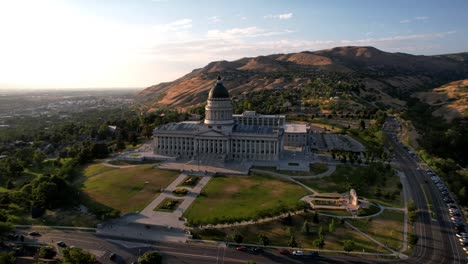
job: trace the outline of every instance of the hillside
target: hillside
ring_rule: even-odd
[[[443,117],[450,123],[454,118],[463,118],[468,116],[468,79],[463,79],[465,80],[455,81],[434,89],[428,92],[418,92],[413,94],[412,96],[417,98],[423,102],[430,105],[435,109],[432,113],[434,116],[438,116]]]
[[[218,74],[224,77],[224,84],[232,95],[239,99],[254,92],[283,89],[291,90],[308,88],[310,91],[295,96],[301,96],[306,104],[314,105],[330,97],[339,95],[347,100],[350,105],[355,105],[359,109],[364,109],[369,106],[401,108],[405,106],[404,98],[415,92],[427,90],[455,80],[468,78],[468,64],[467,53],[432,56],[419,56],[401,53],[388,53],[372,47],[338,47],[332,49],[310,52],[303,52],[287,54],[279,54],[249,58],[244,58],[233,61],[222,61],[212,62],[202,68],[196,70],[172,82],[162,83],[149,87],[138,94],[136,99],[154,108],[162,107],[189,108],[205,102],[209,90],[212,86]],[[319,86],[322,92],[316,92]]]

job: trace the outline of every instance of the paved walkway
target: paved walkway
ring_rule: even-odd
[[[148,225],[156,225],[184,229],[184,221],[180,220],[183,214],[188,208],[211,178],[211,176],[203,176],[202,178],[194,188],[184,187],[190,191],[186,196],[181,197],[175,196],[172,193],[177,187],[187,176],[186,174],[182,173],[157,197],[136,216],[138,217],[134,217],[132,222]],[[167,212],[153,211],[165,198],[183,200],[174,212]]]

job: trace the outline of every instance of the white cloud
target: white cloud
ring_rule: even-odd
[[[222,20],[217,16],[213,16],[208,18],[211,23],[218,23]]]
[[[209,39],[239,39],[244,38],[263,37],[267,37],[277,35],[292,33],[293,31],[289,30],[277,31],[267,31],[263,29],[254,26],[250,27],[242,28],[236,28],[225,30],[217,30],[219,29],[209,30],[205,36]]]
[[[286,13],[282,14],[276,14],[272,15],[272,14],[264,16],[264,18],[269,19],[274,19],[287,20],[292,18],[293,17],[293,13]]]
[[[403,24],[411,23],[417,21],[426,21],[430,18],[426,16],[417,16],[419,17],[415,17],[411,19],[408,19],[400,20],[400,23]]]

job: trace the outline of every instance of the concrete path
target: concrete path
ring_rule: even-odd
[[[133,217],[132,222],[148,225],[152,225],[165,226],[174,228],[185,229],[184,221],[180,220],[184,212],[188,209],[191,204],[200,193],[202,189],[208,182],[211,178],[211,176],[203,176],[202,178],[194,188],[184,187],[190,191],[186,196],[181,197],[175,196],[172,193],[177,187],[187,176],[186,174],[180,174],[168,187],[135,217]],[[167,212],[153,211],[165,198],[183,200],[174,212]]]

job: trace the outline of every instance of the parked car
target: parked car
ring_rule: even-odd
[[[455,235],[459,238],[465,237],[468,237],[468,233],[463,232]]]
[[[293,253],[292,254],[296,256],[303,256],[304,254],[304,252],[302,251],[296,250],[298,251],[293,251]]]
[[[29,232],[29,235],[32,236],[40,236],[41,234],[40,233],[36,231]]]
[[[258,253],[256,254],[261,253],[263,252],[263,248],[259,247],[255,247],[250,249],[253,253]]]
[[[116,258],[116,254],[115,253],[111,253],[109,257],[110,260],[115,260]]]
[[[240,246],[235,248],[237,249],[235,250],[240,251],[247,251],[248,248],[244,246]]]
[[[311,252],[307,254],[307,256],[312,257],[319,257],[319,252]]]
[[[289,255],[292,253],[290,251],[286,249],[281,249],[283,250],[279,250],[279,254],[284,255]]]
[[[66,246],[65,242],[61,241],[58,241],[56,244],[60,247],[65,248],[63,247],[67,247]]]

